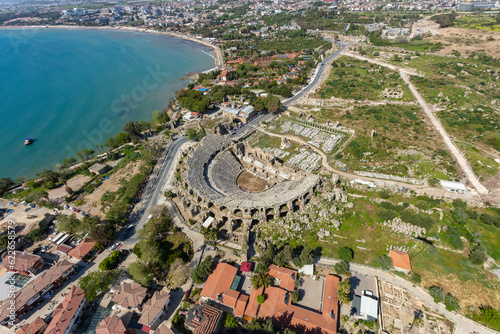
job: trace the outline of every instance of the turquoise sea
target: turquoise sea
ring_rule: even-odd
[[[0,177],[33,177],[44,168],[52,168],[67,157],[75,157],[79,150],[91,148],[97,151],[96,146],[102,145],[107,138],[121,131],[125,123],[130,120],[150,120],[152,111],[166,107],[177,91],[187,85],[190,81],[180,80],[187,72],[200,72],[214,67],[215,62],[210,49],[196,43],[158,34],[110,30],[82,29],[42,29],[22,29],[0,30]],[[34,143],[28,146],[23,145],[25,137],[33,137]]]

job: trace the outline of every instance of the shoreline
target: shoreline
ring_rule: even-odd
[[[205,46],[211,49],[214,54],[215,63],[215,67],[206,71],[211,71],[223,68],[222,59],[222,54],[219,47],[203,40],[200,40],[190,36],[167,31],[159,31],[147,28],[129,27],[119,26],[115,27],[107,26],[100,26],[56,25],[30,25],[28,26],[0,26],[0,30],[27,29],[95,29],[100,30],[123,31],[150,33],[164,35],[189,41]]]

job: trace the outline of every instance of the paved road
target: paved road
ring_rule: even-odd
[[[345,46],[341,44],[341,48],[333,54],[329,56],[319,64],[311,82],[294,96],[284,102],[283,101],[283,106],[288,107],[292,105],[302,98],[304,95],[306,93],[314,87],[319,81],[329,61],[336,57],[345,50]]]
[[[488,333],[493,334],[498,334],[499,332],[489,329],[455,312],[448,312],[443,304],[436,304],[431,296],[423,288],[416,286],[400,277],[385,271],[373,268],[366,267],[352,263],[350,263],[350,270],[355,274],[377,277],[378,279],[408,290],[412,294],[418,299],[424,302],[427,306],[441,314],[454,323],[456,327],[454,334],[470,334],[474,332],[482,334]],[[338,260],[320,258],[316,262],[321,265],[331,266],[338,262]]]
[[[165,185],[167,181],[167,176],[177,161],[176,157],[182,145],[188,142],[187,137],[178,137],[171,145],[163,162],[163,165],[160,172],[153,185],[153,189],[151,193],[147,198],[143,209],[136,218],[137,224],[134,229],[134,233],[124,240],[124,247],[133,247],[138,241],[138,231],[144,227],[147,222],[149,217],[153,212],[154,207],[158,204],[160,198],[163,194]]]
[[[273,118],[273,115],[269,114],[261,114],[242,126],[236,130],[235,130],[228,136],[234,141],[236,141],[249,132],[257,128],[261,121]]]

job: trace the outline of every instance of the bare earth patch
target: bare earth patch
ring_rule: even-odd
[[[271,183],[250,173],[246,172],[243,172],[238,178],[237,182],[239,187],[244,191],[249,192],[260,192],[265,190],[272,185]]]
[[[447,45],[437,53],[447,55],[452,54],[453,50],[457,50],[464,55],[465,54],[474,52],[485,53],[496,58],[500,56],[500,31],[494,31],[480,30],[461,28],[444,28],[438,30],[436,35],[433,36],[426,39],[434,43],[440,42]]]
[[[105,211],[101,204],[101,199],[103,194],[107,191],[112,192],[116,192],[121,186],[120,180],[128,181],[132,177],[140,172],[141,162],[134,162],[127,165],[115,173],[112,174],[109,179],[103,181],[99,187],[95,189],[93,193],[87,195],[83,198],[86,204],[80,208],[91,215],[95,216],[104,217]]]
[[[49,190],[48,193],[49,199],[54,202],[61,204],[68,195],[65,189],[65,185],[54,189]],[[67,185],[74,191],[79,189],[87,182],[91,179],[89,176],[83,175],[77,175],[69,180],[68,179]]]

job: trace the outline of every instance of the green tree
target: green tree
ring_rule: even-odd
[[[140,284],[145,287],[148,287],[151,283],[153,279],[151,271],[147,265],[143,262],[141,261],[138,261],[131,263],[127,268],[128,273],[130,274],[134,281],[138,282]]]
[[[264,103],[268,112],[271,113],[276,113],[276,112],[281,110],[282,108],[282,104],[278,96],[273,95],[269,95],[264,99]]]
[[[213,259],[211,255],[207,256],[193,272],[192,275],[193,282],[197,284],[201,284],[201,283],[205,282],[208,277],[212,272],[213,268]]]
[[[202,226],[201,228],[200,226],[200,232],[204,237],[207,242],[212,243],[217,239],[218,234],[218,230],[215,228],[210,227],[206,228]]]
[[[198,135],[197,131],[193,128],[188,128],[190,129],[187,129],[186,133],[189,140],[196,140],[198,136]]]
[[[485,246],[479,245],[470,252],[469,258],[472,263],[478,265],[482,265],[487,260],[488,256]]]
[[[267,272],[265,273],[254,273],[251,278],[251,281],[254,288],[257,289],[262,286],[266,288],[269,287],[271,279],[269,274]]]
[[[339,258],[341,260],[349,262],[353,260],[354,256],[354,251],[350,248],[346,246],[339,248],[337,253]]]
[[[83,149],[77,153],[77,157],[82,161],[88,160],[91,156],[95,153],[94,150],[90,149]]]
[[[155,110],[153,111],[152,122],[155,126],[165,128],[170,120],[170,118],[167,113],[168,112],[164,111]]]
[[[334,265],[334,269],[337,274],[342,275],[346,275],[348,272],[348,265],[346,261],[343,261],[339,262]]]
[[[105,271],[116,269],[119,263],[122,256],[121,252],[118,250],[112,252],[109,256],[102,260],[98,267],[99,267],[100,270]]]
[[[0,180],[0,196],[3,196],[6,191],[13,187],[15,183],[14,182],[11,178],[3,178],[1,179]]]
[[[351,283],[350,278],[347,278],[342,281],[338,283],[338,291],[339,289],[338,299],[341,303],[346,304],[348,304],[351,300],[351,293],[350,295],[351,289]]]
[[[259,295],[257,297],[257,301],[259,305],[265,302],[266,299],[264,294]]]
[[[114,239],[116,235],[116,229],[114,225],[110,222],[98,223],[96,224],[94,220],[94,224],[90,224],[89,237],[96,242],[96,248],[102,248]],[[84,220],[85,222],[85,217]]]
[[[235,318],[230,315],[231,314],[226,314],[224,325],[224,327],[227,327],[234,328],[238,327],[238,323]]]
[[[115,270],[106,272],[100,271],[91,272],[84,276],[80,278],[78,282],[80,287],[84,290],[85,296],[89,301],[93,301],[103,294],[108,290],[110,285],[118,279],[120,272]]]
[[[141,130],[140,126],[138,122],[130,121],[128,121],[125,125],[123,129],[128,136],[132,139],[137,139],[141,137]]]

